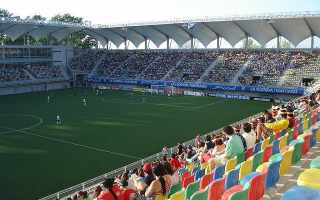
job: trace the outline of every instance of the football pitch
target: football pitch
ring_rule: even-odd
[[[172,97],[117,91],[104,91],[103,94],[97,96],[93,90],[71,89],[58,91],[5,96],[0,96],[0,177],[1,199],[36,199],[66,188],[143,158],[160,151],[164,145],[172,146],[180,142],[186,141],[194,137],[196,133],[204,134],[268,108],[271,103],[253,101],[233,100],[211,97],[176,96]],[[56,125],[56,115],[61,115],[62,125]],[[82,99],[85,95],[87,99],[87,106],[83,106]],[[49,104],[47,100],[48,93],[51,97]]]

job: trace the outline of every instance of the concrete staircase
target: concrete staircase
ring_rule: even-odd
[[[179,67],[182,62],[185,58],[187,56],[183,55],[185,56],[182,56],[180,60],[177,62],[175,66],[171,68],[163,78],[160,79],[162,80],[166,80],[169,76],[170,78],[171,73],[177,68]]]
[[[239,83],[238,79],[248,67],[249,63],[250,64],[252,57],[253,56],[251,56],[246,63],[242,65],[238,72],[237,72],[231,81],[232,84],[236,84]]]
[[[218,62],[219,64],[223,59],[224,58],[220,56],[218,57],[217,58],[217,59],[213,61],[210,65],[201,76],[197,81],[198,82],[203,82],[204,78],[207,77],[211,70],[212,71],[214,69]]]
[[[98,61],[96,63],[94,67],[90,73],[89,72],[89,77],[95,75],[96,75],[97,70],[98,68],[106,57],[107,57],[107,54],[104,54],[104,55],[100,57]]]
[[[32,79],[30,80],[36,80],[35,75],[32,74],[34,73],[31,73],[28,69],[24,68],[23,67],[23,71]]]

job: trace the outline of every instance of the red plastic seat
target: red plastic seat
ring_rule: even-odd
[[[272,154],[272,145],[268,145],[264,151],[263,152],[262,161],[264,162],[268,162],[269,159]]]
[[[264,188],[265,182],[266,172],[265,172],[261,174],[253,177],[250,182],[250,188],[248,192],[248,200],[258,200],[262,199],[263,196],[265,191],[265,186]]]
[[[186,176],[182,182],[182,187],[186,189],[189,184],[194,182],[194,176],[188,176],[187,178]]]
[[[308,135],[304,136],[304,143],[303,143],[301,151],[302,155],[306,155],[310,148],[310,145],[311,135]]]
[[[228,200],[229,198],[233,193],[241,191],[243,188],[243,186],[241,185],[236,185],[230,188],[224,192],[221,198],[221,200]]]
[[[223,178],[215,180],[211,183],[211,184],[208,191],[208,200],[220,200],[220,199],[224,192],[225,179]]]
[[[204,175],[200,180],[200,183],[199,190],[203,190],[209,185],[212,180],[213,175],[211,174],[206,174],[208,175]]]
[[[245,152],[245,160],[246,160],[253,155],[253,147],[249,149]]]

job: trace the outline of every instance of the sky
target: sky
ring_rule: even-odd
[[[313,11],[320,11],[320,0],[91,0],[87,1],[77,0],[1,0],[0,8],[4,8],[17,15],[24,17],[39,14],[49,18],[57,14],[69,13],[73,15],[82,17],[86,20],[90,21],[94,24],[119,24],[137,22],[144,22],[170,20],[179,18],[187,19],[207,17],[256,14],[263,13],[286,12]]]

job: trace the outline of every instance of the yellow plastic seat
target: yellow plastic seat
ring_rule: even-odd
[[[162,195],[157,195],[155,198],[155,200],[166,200],[166,196]]]
[[[317,142],[320,142],[320,128],[319,128],[316,133],[316,136]]]
[[[262,151],[266,149],[266,148],[269,144],[270,140],[270,138],[266,138],[265,141],[264,139],[261,145],[261,149]]]
[[[193,165],[194,167],[193,163],[189,163],[187,166],[188,171],[191,172],[193,169]]]
[[[170,200],[184,200],[185,196],[185,192],[184,191],[181,191],[177,192],[171,195]]]
[[[280,176],[282,176],[287,173],[288,170],[291,164],[293,152],[293,149],[292,148],[290,149],[289,150],[284,152],[282,156],[283,157],[281,162],[280,165],[279,172]]]
[[[288,138],[288,134],[285,135],[279,138],[279,147],[280,151],[284,149],[286,147]]]
[[[234,159],[229,159],[226,163],[225,168],[225,172],[227,172],[234,169],[236,166],[237,162],[237,158],[232,158]]]
[[[319,190],[320,188],[320,169],[316,169],[312,168],[313,169],[307,169],[300,174],[298,178],[297,183],[299,186],[303,186],[308,187],[310,188]]]
[[[252,160],[247,160],[243,162],[240,166],[239,176],[239,180],[240,180],[251,172],[252,172]]]

